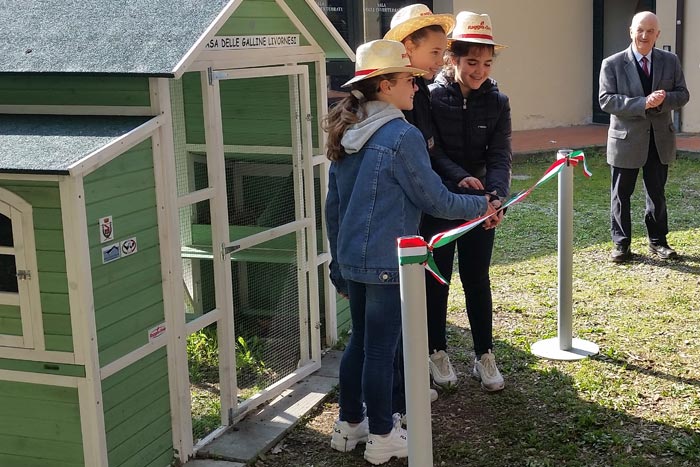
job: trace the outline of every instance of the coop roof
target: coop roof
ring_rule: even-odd
[[[170,77],[182,75],[183,65],[197,48],[202,47],[207,39],[217,33],[218,27],[246,1],[242,0],[5,0],[0,2],[0,73],[46,73],[133,74]],[[310,33],[319,36],[319,43],[329,57],[352,54],[340,36],[312,0],[287,0],[289,11],[309,27]],[[266,8],[279,8],[274,2],[253,2]]]
[[[151,117],[106,117],[84,116],[62,116],[58,118],[53,115],[0,115],[0,173],[27,173],[68,175],[70,167],[101,148],[145,123]]]

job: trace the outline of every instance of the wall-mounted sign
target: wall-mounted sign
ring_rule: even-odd
[[[209,50],[230,50],[245,49],[290,47],[299,46],[299,34],[281,34],[279,35],[263,35],[241,36],[217,36],[213,38],[206,44],[205,48]]]
[[[112,220],[112,216],[107,216],[99,219],[100,238],[100,242],[104,243],[108,241],[112,241],[114,238],[113,224]]]

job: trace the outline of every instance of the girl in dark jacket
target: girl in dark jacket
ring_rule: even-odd
[[[490,193],[494,207],[500,207],[500,200],[509,194],[511,166],[511,122],[509,100],[489,77],[496,48],[503,47],[493,41],[490,17],[463,11],[456,16],[457,24],[446,54],[445,68],[431,87],[431,102],[435,133],[435,147],[431,154],[432,166],[450,190],[465,193]],[[496,391],[503,389],[504,381],[497,367],[493,353],[492,326],[492,298],[490,286],[489,269],[495,234],[494,228],[501,222],[503,214],[498,214],[454,242],[433,251],[438,268],[449,281],[452,273],[455,245],[458,251],[459,273],[466,297],[466,304],[476,355],[473,376],[480,380],[483,390]],[[457,379],[446,351],[446,315],[449,288],[428,277],[427,284],[428,329],[431,374],[436,384],[445,385],[455,384]],[[460,222],[424,215],[420,234],[427,239],[440,232],[456,227]]]
[[[390,30],[385,34],[384,39],[395,40],[403,43],[412,66],[426,71],[426,75],[416,78],[417,91],[414,96],[414,104],[413,109],[403,111],[406,120],[421,131],[429,153],[434,146],[434,131],[430,105],[430,93],[428,85],[440,70],[444,62],[444,54],[448,42],[447,35],[454,29],[455,19],[452,14],[433,14],[425,4],[412,4],[398,10],[392,18]],[[398,347],[394,370],[394,412],[405,414],[406,410],[403,365],[403,351],[401,343]],[[430,389],[431,402],[438,398],[437,391]]]

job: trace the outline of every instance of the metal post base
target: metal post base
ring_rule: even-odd
[[[564,360],[569,361],[582,359],[589,356],[599,354],[599,348],[597,344],[585,340],[574,338],[572,340],[572,348],[564,350],[560,349],[559,337],[539,341],[531,345],[531,351],[534,355],[551,360]]]

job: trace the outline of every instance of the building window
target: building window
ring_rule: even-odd
[[[417,2],[409,0],[387,0],[383,1],[375,0],[316,0],[317,4],[353,50],[363,43],[381,38],[390,28],[391,19],[396,11],[403,7]],[[352,77],[354,73],[354,64],[348,60],[328,60],[327,66],[329,89],[329,100],[333,100],[344,96],[347,90],[341,89],[341,85]],[[433,1],[423,1],[429,8],[433,9]]]
[[[0,347],[34,348],[32,320],[40,319],[38,280],[36,272],[36,253],[34,249],[34,237],[32,211],[31,205],[16,195],[0,187]]]

